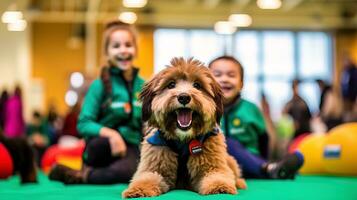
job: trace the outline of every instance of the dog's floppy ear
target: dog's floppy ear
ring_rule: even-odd
[[[213,77],[211,77],[212,80],[211,87],[214,94],[214,98],[213,98],[216,105],[216,121],[219,125],[220,121],[220,120],[224,112],[223,103],[223,94],[220,85],[215,81]]]
[[[154,87],[156,82],[156,78],[152,78],[152,79],[145,83],[141,92],[139,96],[139,98],[142,102],[142,121],[145,122],[149,120],[151,116],[152,112],[151,105],[152,105],[152,101],[155,95],[154,91]]]

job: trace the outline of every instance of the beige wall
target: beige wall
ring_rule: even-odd
[[[14,88],[17,84],[21,86],[22,90],[22,94],[24,105],[24,115],[27,120],[31,112],[31,108],[33,105],[29,91],[31,86],[30,83],[31,61],[31,45],[30,41],[31,27],[29,24],[25,31],[19,32],[11,32],[7,30],[7,25],[3,23],[0,23],[0,77],[0,91],[6,89],[12,93]]]
[[[339,90],[341,76],[341,72],[343,68],[343,60],[345,55],[347,54],[353,59],[356,64],[357,60],[357,30],[345,30],[341,31],[336,31],[334,40],[335,42],[335,55],[334,80],[334,84]]]
[[[67,109],[64,99],[65,92],[69,89],[69,75],[75,71],[84,72],[84,45],[80,46],[76,49],[69,48],[67,44],[71,34],[71,28],[73,28],[72,24],[56,23],[33,23],[32,48],[33,52],[32,61],[33,68],[32,73],[33,78],[42,80],[45,106],[46,109],[51,103],[58,107],[58,110],[63,114]]]
[[[46,109],[51,103],[57,106],[60,113],[64,114],[68,108],[64,100],[65,93],[69,88],[69,77],[72,72],[77,71],[85,73],[85,41],[76,49],[69,48],[68,43],[71,33],[73,29],[73,25],[68,23],[34,23],[33,28],[32,43],[33,49],[32,63],[33,67],[32,74],[33,78],[41,82],[43,87],[45,107]],[[149,78],[153,72],[153,28],[147,27],[141,27],[139,30],[139,48],[138,57],[135,61],[135,65],[140,66],[140,74],[145,78]],[[97,58],[98,66],[96,70],[98,75],[99,70],[101,49],[102,25],[98,25],[98,31],[96,45],[97,43]]]

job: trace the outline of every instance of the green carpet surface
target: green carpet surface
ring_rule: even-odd
[[[248,190],[239,190],[239,194],[235,195],[228,195],[224,194],[203,196],[190,191],[178,190],[171,191],[158,197],[148,198],[141,198],[144,199],[176,200],[204,199],[211,200],[228,200],[232,199],[247,200],[264,200],[268,199],[299,200],[335,200],[339,199],[350,200],[357,200],[357,177],[339,177],[317,176],[299,176],[294,180],[290,180],[284,181],[278,180],[248,180]],[[7,180],[0,180],[0,200],[37,200],[48,199],[69,200],[73,199],[78,200],[116,200],[121,199],[121,193],[127,186],[126,184],[106,185],[75,185],[67,186],[61,183],[48,180],[47,176],[39,173],[39,183],[23,185],[19,184],[19,178],[15,176]]]

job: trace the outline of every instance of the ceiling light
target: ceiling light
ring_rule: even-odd
[[[20,19],[10,23],[8,23],[7,28],[10,31],[24,31],[27,25],[27,22],[24,20]]]
[[[23,18],[23,15],[21,11],[7,11],[3,13],[2,18],[2,22],[5,23],[14,23],[14,22]]]
[[[65,97],[65,101],[68,106],[73,106],[77,103],[78,99],[78,96],[76,92],[71,90],[70,90],[66,92]]]
[[[219,21],[215,23],[214,28],[215,32],[219,34],[233,34],[236,30],[237,29],[231,22],[227,21]]]
[[[79,72],[75,72],[71,74],[70,79],[71,86],[75,88],[78,88],[82,86],[84,82],[84,78],[82,74]]]
[[[133,12],[122,12],[119,16],[119,20],[126,23],[131,24],[135,23],[137,19],[137,15]]]
[[[251,25],[252,23],[252,19],[250,15],[246,14],[231,14],[229,17],[229,21],[233,23],[234,26],[241,27],[247,27]]]
[[[129,8],[140,8],[144,7],[147,3],[147,0],[123,0],[123,6]]]
[[[264,9],[276,9],[280,8],[282,3],[281,0],[257,0],[257,4],[259,8]]]

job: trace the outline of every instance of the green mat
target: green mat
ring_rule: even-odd
[[[188,200],[193,199],[198,200],[202,199],[213,200],[228,200],[232,199],[247,200],[264,200],[268,199],[299,200],[315,200],[319,199],[326,200],[335,200],[339,199],[350,200],[357,200],[357,178],[341,177],[311,176],[299,176],[294,180],[283,181],[269,180],[248,180],[248,190],[240,190],[238,195],[224,195],[226,194],[202,196],[194,192],[179,190],[171,191],[158,197],[150,198],[142,198],[145,199],[175,200]],[[39,184],[20,185],[18,177],[13,177],[7,180],[0,181],[0,200],[34,200],[51,199],[68,200],[72,199],[79,200],[108,200],[113,199],[117,200],[121,199],[121,193],[127,186],[126,184],[108,185],[82,185],[66,186],[58,182],[49,181],[45,175],[39,174]]]

